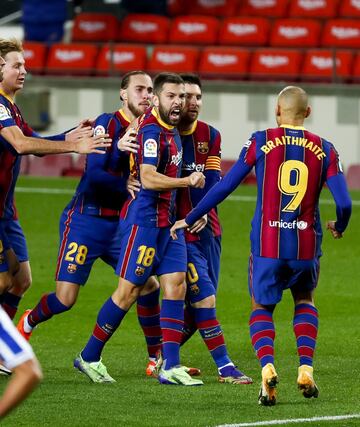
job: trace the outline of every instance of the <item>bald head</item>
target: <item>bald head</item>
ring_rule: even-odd
[[[295,86],[288,86],[283,89],[279,94],[277,99],[276,116],[278,125],[284,124],[295,125],[302,125],[305,118],[309,116],[310,112],[310,109],[308,105],[308,97],[306,92],[302,88]]]

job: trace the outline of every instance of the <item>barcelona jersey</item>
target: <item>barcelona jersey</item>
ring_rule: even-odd
[[[73,198],[68,207],[77,212],[84,214],[98,216],[119,216],[121,209],[129,194],[126,189],[126,185],[129,174],[129,154],[125,152],[120,151],[117,146],[118,141],[125,133],[130,123],[122,109],[113,113],[105,113],[101,115],[95,120],[94,129],[94,134],[97,135],[107,133],[112,140],[111,146],[106,148],[106,152],[104,155],[92,154],[87,155],[85,169]]]
[[[181,137],[183,150],[182,177],[186,177],[195,172],[203,172],[206,178],[206,183],[204,189],[188,187],[184,188],[177,189],[177,218],[184,218],[198,203],[212,186],[220,180],[221,144],[221,138],[220,134],[216,129],[202,121],[195,121],[192,127],[189,131],[181,133]],[[216,208],[212,208],[208,214],[208,219],[207,226],[199,233],[193,234],[187,231],[185,233],[186,242],[196,241],[221,236],[221,228]]]
[[[257,256],[273,258],[306,260],[315,258],[321,255],[321,244],[322,234],[318,204],[321,189],[326,182],[335,200],[337,211],[336,229],[340,232],[345,230],[351,214],[351,204],[337,151],[331,143],[301,127],[286,126],[255,132],[241,151],[239,159],[225,177],[215,186],[186,218],[186,222],[190,225],[212,207],[220,202],[235,189],[255,165],[258,192],[255,214],[252,222],[251,241],[252,253]]]
[[[137,141],[140,147],[136,156],[131,156],[131,173],[139,178],[140,176],[140,165],[147,164],[155,166],[157,172],[166,176],[173,178],[179,178],[181,173],[182,151],[181,139],[176,128],[167,124],[161,120],[154,108],[151,113],[146,116],[140,125],[138,133]],[[128,199],[123,208],[121,214],[121,218],[126,219],[128,223],[135,224],[145,227],[169,227],[175,220],[175,206],[176,190],[160,191],[151,190],[141,187],[140,191],[137,195],[136,199]]]
[[[20,170],[20,166],[21,158],[13,147],[0,135],[0,218],[5,219],[17,219],[17,214],[14,202],[14,191],[16,183]],[[32,137],[40,137],[24,120],[19,109],[10,97],[0,90],[0,131],[5,128],[15,126],[19,127],[25,136]],[[51,139],[64,140],[65,135],[58,135],[49,138]]]

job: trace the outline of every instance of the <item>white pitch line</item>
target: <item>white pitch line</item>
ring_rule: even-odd
[[[20,193],[53,194],[74,194],[75,190],[71,189],[50,188],[22,187],[16,187],[16,192]],[[231,195],[225,200],[232,201],[253,202],[257,201],[255,196],[249,196]],[[332,205],[336,203],[331,199],[321,199],[320,204]],[[360,200],[352,200],[353,206],[360,206]]]
[[[310,423],[316,421],[334,421],[350,419],[355,419],[360,418],[360,414],[351,414],[347,415],[331,416],[326,416],[307,418],[288,419],[278,420],[271,420],[265,421],[251,422],[236,424],[226,424],[215,426],[218,427],[246,427],[267,426],[278,425],[304,423]]]

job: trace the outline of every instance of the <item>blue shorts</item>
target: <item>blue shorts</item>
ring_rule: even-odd
[[[143,227],[129,223],[124,220],[120,220],[121,240],[121,250],[118,264],[115,272],[121,277],[136,285],[144,285],[148,278],[152,275],[160,275],[178,272],[186,272],[186,248],[184,234],[183,232],[178,233],[178,240],[172,240],[169,227],[163,228],[155,228]]]
[[[268,258],[251,255],[249,259],[248,280],[250,294],[254,299],[256,303],[264,305],[273,305],[281,301],[283,290],[290,288],[303,292],[312,291],[317,285],[319,274],[319,259],[305,260],[292,260]]]
[[[24,234],[22,229],[18,220],[8,219],[0,220],[4,237],[6,248],[8,249],[12,248],[19,262],[24,262],[29,260],[27,246]]]
[[[217,290],[220,265],[221,243],[221,237],[211,238],[211,239],[194,242],[186,242],[187,250],[188,266],[186,278],[187,288],[186,298],[190,303],[194,303],[216,294]]]
[[[89,276],[92,267],[96,259],[100,258],[106,263],[115,269],[119,257],[120,251],[119,220],[117,217],[102,217],[87,215],[69,209],[65,209],[62,214],[59,225],[60,241],[56,273],[56,281],[64,281],[81,285],[85,284]]]
[[[9,267],[7,261],[6,252],[9,248],[9,244],[5,234],[2,229],[2,224],[0,220],[0,273],[9,271]]]

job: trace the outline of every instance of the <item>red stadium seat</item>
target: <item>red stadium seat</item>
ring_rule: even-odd
[[[62,154],[60,155],[48,155],[43,157],[31,156],[31,158],[28,169],[28,174],[36,176],[62,176],[64,170],[70,168],[72,165],[72,154]]]
[[[96,66],[96,70],[97,74],[108,74],[121,73],[132,70],[145,70],[147,55],[146,47],[142,45],[122,44],[116,44],[112,46],[107,45],[102,47],[100,51]]]
[[[360,188],[360,164],[353,164],[349,166],[349,167],[346,174],[346,180],[349,188],[352,189],[359,190]]]
[[[166,43],[168,38],[168,33],[170,22],[169,18],[160,15],[144,14],[129,14],[124,18],[119,27],[118,40],[123,41],[142,43]]]
[[[116,39],[117,30],[119,23],[116,17],[110,14],[102,13],[80,13],[75,17],[73,30],[72,33],[72,41],[83,41],[87,42],[98,41],[111,41]]]
[[[299,78],[300,64],[302,59],[302,55],[298,50],[286,49],[262,49],[258,49],[253,52],[250,65],[250,78],[264,78],[268,79],[277,78],[282,78],[294,80]]]
[[[196,15],[209,15],[217,17],[227,16],[230,17],[235,15],[238,3],[238,0],[192,0],[188,8],[187,12]]]
[[[319,45],[320,37],[320,32],[321,26],[319,21],[310,19],[279,19],[274,22],[271,33],[270,42],[270,46],[283,47],[316,47]]]
[[[322,46],[332,48],[338,47],[353,48],[360,48],[360,20],[340,19],[329,20],[325,23],[322,36]]]
[[[248,16],[260,16],[278,18],[287,16],[288,0],[244,0],[240,2],[240,7],[238,13],[239,15]]]
[[[90,44],[69,44],[59,43],[57,44],[53,44],[50,48],[46,68],[46,72],[49,74],[71,74],[88,75],[93,73],[98,50],[97,46]]]
[[[268,20],[266,18],[258,17],[236,17],[224,19],[219,32],[219,44],[224,45],[236,45],[241,46],[245,45],[264,46],[268,44],[268,37],[270,25]]]
[[[190,16],[183,16],[177,17],[173,20],[170,31],[169,38],[170,43],[189,44],[187,43],[194,45],[199,44],[203,45],[214,44],[217,42],[217,37],[219,25],[219,22],[217,18],[205,16],[188,15]]]
[[[351,51],[343,50],[337,50],[335,56],[333,50],[327,50],[311,49],[306,52],[301,75],[302,79],[307,80],[322,80],[331,81],[338,78],[343,79],[350,79],[352,72],[352,65],[353,55]]]
[[[167,11],[169,16],[183,15],[187,13],[188,7],[188,0],[167,0]]]
[[[27,70],[32,73],[42,73],[44,70],[47,50],[47,46],[39,42],[30,42],[26,41],[23,46],[24,48],[24,52],[25,66]]]
[[[360,2],[357,0],[341,0],[339,10],[339,15],[340,17],[351,18],[360,18]]]
[[[308,18],[321,18],[325,19],[334,18],[337,16],[337,8],[339,0],[291,0],[290,2],[289,17]]]
[[[200,59],[199,72],[202,76],[213,77],[226,76],[228,77],[241,78],[247,75],[250,53],[248,50],[234,47],[208,47],[203,50]]]
[[[167,46],[156,46],[153,51],[152,56],[148,63],[147,70],[154,73],[163,71],[182,72],[193,72],[197,70],[197,67],[199,52],[197,48],[185,46]]]

